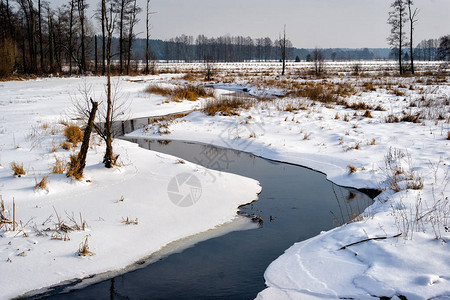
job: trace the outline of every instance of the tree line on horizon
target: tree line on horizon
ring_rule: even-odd
[[[35,74],[71,73],[84,74],[88,72],[105,75],[106,47],[105,8],[111,6],[116,16],[112,25],[113,35],[111,42],[112,56],[114,72],[121,74],[129,74],[133,71],[151,72],[152,64],[155,60],[178,62],[201,62],[206,60],[216,62],[277,61],[283,58],[292,61],[312,61],[316,49],[294,48],[290,40],[285,38],[284,53],[280,45],[281,37],[273,40],[269,37],[257,38],[229,35],[214,37],[181,35],[164,41],[150,39],[150,17],[152,13],[150,9],[151,0],[147,0],[144,10],[138,6],[136,0],[99,0],[94,10],[94,18],[87,18],[86,13],[88,6],[85,0],[67,0],[66,4],[56,8],[52,8],[48,0],[0,0],[0,76],[7,76],[12,73]],[[412,0],[394,0],[388,23],[392,25],[392,33],[389,40],[392,49],[320,49],[322,57],[327,60],[364,60],[400,58],[398,63],[413,58],[417,60],[449,60],[449,36],[421,41],[414,49],[406,37],[405,23],[408,19],[408,5],[412,4]],[[135,28],[139,21],[139,15],[144,12],[146,27],[145,38],[138,38]],[[144,70],[138,70],[138,61],[144,62],[145,66]],[[415,14],[410,22],[413,26],[417,19]],[[410,47],[406,52],[404,47]],[[100,30],[96,29],[97,24]]]

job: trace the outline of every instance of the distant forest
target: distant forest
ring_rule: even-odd
[[[216,38],[209,38],[201,35],[194,40],[192,36],[182,36],[165,41],[161,40],[150,40],[150,47],[153,58],[164,61],[181,62],[188,62],[203,61],[206,54],[214,61],[221,62],[264,61],[277,61],[281,59],[281,50],[277,40],[273,41],[269,37],[255,39],[248,37],[233,37],[227,36]],[[391,49],[382,48],[345,49],[339,48],[333,49],[321,49],[326,60],[369,60],[378,59],[382,60],[390,58]],[[291,43],[286,52],[287,60],[294,61],[310,61],[313,49],[298,48],[292,47]],[[145,57],[145,47],[146,40],[137,38],[134,42],[133,56],[136,60],[143,60]],[[118,44],[118,40],[113,40],[113,47]]]
[[[202,34],[196,37],[183,35],[163,41],[150,39],[150,0],[145,8],[140,8],[135,0],[98,0],[94,8],[95,16],[90,18],[85,14],[89,6],[86,0],[67,0],[66,4],[56,8],[52,7],[47,0],[0,0],[0,78],[14,73],[33,74],[66,73],[70,74],[92,72],[105,75],[106,39],[107,28],[105,11],[109,9],[114,22],[111,26],[112,43],[110,47],[112,58],[117,64],[119,74],[129,74],[130,70],[137,71],[138,61],[145,61],[145,73],[149,72],[149,62],[161,61],[182,62],[232,62],[255,61],[277,61],[283,58],[289,61],[311,61],[317,49],[295,48],[285,35],[281,40],[274,40],[269,37],[259,38],[236,36],[207,37]],[[399,56],[397,50],[392,48],[364,49],[319,49],[321,59],[336,61],[345,60],[379,60],[392,59]],[[415,60],[427,60],[450,59],[450,35],[439,39],[422,40],[413,50]],[[144,35],[138,35],[135,28],[140,13],[144,13],[147,31]],[[411,57],[410,49],[401,51],[404,61]],[[95,29],[98,24],[100,29]]]

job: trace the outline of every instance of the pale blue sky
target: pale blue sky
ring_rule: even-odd
[[[388,47],[386,38],[391,30],[386,23],[392,0],[152,0],[152,10],[157,12],[152,18],[153,29],[152,34],[153,38],[165,39],[183,34],[196,36],[201,33],[210,36],[217,36],[226,34],[259,37],[267,36],[276,39],[286,23],[287,35],[296,47],[303,48],[324,47],[322,48],[337,47],[359,48],[364,47]],[[450,34],[450,0],[415,0],[416,7],[420,9],[419,20],[416,31],[414,44],[425,38],[437,38],[443,35]],[[142,14],[138,30],[142,32],[141,37],[145,37],[145,18]],[[91,7],[96,6],[99,1],[87,0]],[[62,0],[53,0],[53,5],[69,2]],[[145,10],[145,0],[138,0],[139,5]]]

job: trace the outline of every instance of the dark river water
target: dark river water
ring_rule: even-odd
[[[256,221],[253,229],[236,231],[200,242],[182,252],[170,254],[148,265],[88,286],[80,289],[75,289],[71,286],[60,287],[37,297],[57,299],[241,299],[252,299],[265,287],[263,274],[269,264],[295,243],[307,239],[348,221],[352,215],[361,213],[373,201],[370,197],[356,190],[337,186],[326,179],[325,175],[300,166],[267,160],[242,152],[205,145],[173,141],[169,142],[162,142],[140,139],[135,140],[141,147],[177,156],[189,161],[204,165],[210,168],[254,178],[260,182],[262,190],[258,201],[240,208],[239,214],[260,217],[264,222]]]

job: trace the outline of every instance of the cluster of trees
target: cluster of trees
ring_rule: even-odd
[[[435,39],[424,40],[419,43],[415,49],[413,49],[414,40],[413,40],[415,28],[419,11],[416,7],[415,9],[413,0],[394,0],[391,4],[392,9],[389,13],[388,24],[391,25],[391,33],[387,40],[388,40],[392,50],[391,56],[396,58],[399,63],[399,71],[401,75],[406,71],[406,67],[404,65],[404,61],[410,60],[409,69],[413,75],[414,73],[414,60],[449,60],[450,56],[450,35],[441,37],[439,40]],[[408,51],[404,51],[404,48],[409,48]]]
[[[450,35],[442,37],[438,39],[431,39],[423,40],[418,44],[414,50],[414,57],[418,60],[428,61],[443,60],[450,60]]]
[[[226,35],[215,38],[213,37],[209,38],[204,35],[199,35],[196,39],[192,36],[181,35],[163,42],[164,46],[163,53],[159,58],[170,61],[183,61],[187,62],[196,61],[201,61],[208,57],[216,61],[225,62],[234,62],[254,60],[263,61],[277,60],[281,58],[281,52],[278,40],[273,41],[268,37],[254,39],[250,37],[236,36],[232,36]],[[293,47],[291,41],[286,40],[287,55],[292,59],[293,55]]]
[[[68,0],[66,4],[56,8],[52,7],[49,1],[41,0],[0,0],[0,55],[1,59],[0,76],[15,70],[22,72],[38,74],[60,72],[76,72],[80,73],[93,72],[105,74],[106,70],[106,23],[105,12],[110,7],[114,14],[114,21],[111,28],[118,41],[119,73],[128,73],[133,51],[133,43],[136,37],[135,26],[139,20],[138,15],[142,10],[137,4],[136,0],[100,0],[94,9],[95,13],[93,20],[87,16],[88,4],[86,0]],[[146,14],[147,24],[150,14],[149,8],[150,0],[147,0]],[[95,22],[101,30],[97,33],[94,28]]]

